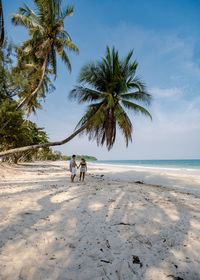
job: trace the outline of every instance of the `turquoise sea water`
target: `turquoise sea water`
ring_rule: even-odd
[[[98,160],[97,163],[107,164],[112,165],[118,165],[139,166],[149,167],[175,168],[194,169],[200,169],[200,159],[187,159],[183,160]]]

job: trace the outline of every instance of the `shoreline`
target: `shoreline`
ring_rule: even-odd
[[[125,166],[143,168],[168,169],[172,171],[173,169],[177,170],[181,169],[186,170],[193,170],[200,171],[200,159],[185,159],[181,160],[177,159],[179,160],[101,160],[93,161],[93,163],[117,166]]]
[[[118,279],[167,280],[171,279],[200,280],[200,240],[199,236],[200,224],[200,198],[189,189],[187,193],[181,188],[174,187],[169,188],[147,184],[138,184],[133,181],[133,174],[129,174],[132,179],[128,181],[114,179],[117,173],[122,177],[124,170],[107,167],[102,168],[98,165],[89,166],[89,170],[84,183],[77,181],[71,184],[67,162],[36,162],[12,167],[0,166],[0,219],[0,278],[8,280],[24,279],[29,280],[86,280],[90,279],[99,280],[105,279],[114,280]]]
[[[178,170],[178,173],[184,174],[188,172],[189,174],[190,172],[195,174],[200,175],[200,168],[195,168],[177,167],[173,167],[157,166],[133,165],[126,164],[122,165],[123,164],[104,163],[96,161],[94,162],[87,162],[92,165],[92,164],[96,165],[105,166],[115,167],[126,168],[136,169],[147,170],[145,169],[153,171],[155,170],[158,171],[170,171],[174,173],[176,173]]]
[[[152,185],[162,186],[168,189],[172,189],[183,192],[192,194],[200,197],[200,170],[197,172],[187,172],[184,170],[178,171],[164,170],[151,168],[147,169],[143,168],[133,168],[135,167],[126,168],[122,167],[101,165],[101,167],[97,164],[91,168],[95,173],[99,174],[103,171],[105,178],[127,182],[143,181],[145,184]]]

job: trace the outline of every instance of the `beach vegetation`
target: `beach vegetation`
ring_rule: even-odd
[[[19,86],[19,81],[20,79],[18,74],[15,74],[15,68],[13,67],[12,54],[13,48],[12,44],[8,44],[5,39],[3,46],[0,50],[0,150],[6,150],[23,146],[38,144],[44,142],[48,142],[47,136],[43,128],[39,128],[36,124],[25,118],[24,112],[22,109],[16,110],[18,104],[15,98],[20,91],[26,89]],[[17,163],[18,160],[23,157],[25,159],[31,159],[36,151],[28,151],[25,153],[20,152],[4,157],[4,161],[5,160],[11,161]]]
[[[45,131],[27,119],[31,114],[42,108],[41,101],[45,99],[47,93],[55,89],[51,77],[57,78],[57,55],[66,64],[69,71],[71,71],[71,64],[66,49],[79,54],[78,47],[73,43],[69,34],[64,27],[65,18],[73,14],[74,6],[68,6],[63,9],[60,0],[32,0],[35,5],[34,11],[26,4],[19,9],[19,13],[12,14],[13,25],[26,27],[29,33],[29,39],[23,42],[21,46],[13,46],[4,41],[0,53],[0,89],[0,157],[9,158],[16,154],[18,159],[20,155],[31,155],[35,154],[36,158],[40,156],[44,158],[61,158],[60,154],[53,152],[49,147],[62,145],[70,141],[79,134],[85,133],[89,136],[89,140],[96,140],[98,145],[106,145],[109,151],[113,146],[116,139],[117,131],[121,131],[125,139],[126,147],[132,139],[133,129],[130,112],[134,118],[137,112],[147,117],[152,118],[146,107],[151,104],[151,96],[148,92],[144,83],[137,75],[138,62],[133,57],[132,49],[125,58],[120,58],[117,49],[106,47],[106,56],[95,62],[89,63],[82,67],[77,84],[71,91],[69,97],[79,103],[83,103],[88,105],[85,113],[78,123],[73,133],[61,141],[49,142]],[[3,20],[3,14],[1,10],[1,17]],[[12,60],[14,56],[15,66]]]
[[[126,146],[132,139],[132,131],[133,129],[131,120],[126,112],[129,110],[135,113],[140,113],[150,118],[152,117],[148,110],[140,105],[143,104],[149,105],[151,101],[151,95],[147,92],[145,84],[136,76],[136,72],[138,64],[136,60],[130,62],[134,51],[130,51],[124,59],[120,59],[117,51],[113,48],[111,52],[108,46],[106,52],[106,57],[101,59],[99,62],[87,64],[82,68],[79,79],[80,85],[76,86],[70,93],[70,98],[77,100],[80,103],[90,103],[85,113],[77,125],[74,133],[68,137],[61,141],[42,143],[39,144],[26,146],[1,152],[0,155],[6,155],[18,152],[25,152],[31,150],[53,146],[63,145],[71,140],[77,135],[84,132],[89,135],[89,140],[96,139],[98,145],[106,143],[108,150],[111,150],[116,138],[117,127],[121,130],[125,138]]]

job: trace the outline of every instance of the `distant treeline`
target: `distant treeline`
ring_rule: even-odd
[[[97,158],[93,156],[83,155],[76,155],[76,160],[80,161],[82,158],[86,159],[88,161],[96,161],[97,159]],[[62,159],[65,160],[70,160],[71,158],[71,156],[62,156]]]
[[[59,151],[54,151],[50,148],[45,148],[47,149],[42,149],[36,152],[35,157],[35,159],[40,160],[54,160],[52,161],[59,160],[70,160],[71,158],[71,154],[70,156],[64,155]],[[88,161],[96,161],[97,159],[97,158],[93,156],[83,155],[76,155],[77,162],[78,161],[82,160],[80,159],[82,158],[86,159]]]

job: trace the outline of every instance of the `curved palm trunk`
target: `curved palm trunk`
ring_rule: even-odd
[[[41,86],[44,79],[45,74],[47,66],[48,55],[46,55],[44,61],[42,68],[42,75],[40,79],[39,83],[37,87],[28,97],[24,98],[20,104],[18,105],[17,110],[21,109],[23,106],[31,100],[31,98],[35,96],[39,90]]]
[[[2,1],[0,0],[0,46],[2,46],[4,41],[4,19],[3,12]]]
[[[6,151],[0,152],[0,156],[4,156],[17,153],[19,152],[23,152],[36,149],[38,148],[42,148],[46,147],[62,145],[68,142],[73,139],[73,138],[84,130],[88,125],[88,121],[87,123],[77,130],[70,136],[61,141],[54,142],[44,143],[33,145],[17,148],[11,149]]]

